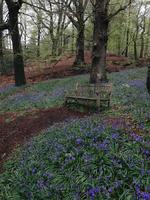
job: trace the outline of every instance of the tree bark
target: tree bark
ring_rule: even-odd
[[[130,23],[131,11],[131,7],[129,7],[129,10],[128,17],[127,17],[129,21],[128,22],[127,28],[126,39],[126,44],[125,53],[125,57],[128,57],[129,49],[129,42],[130,36],[129,38],[130,34]]]
[[[149,20],[147,30],[147,35],[145,41],[146,39],[145,44],[145,46],[144,57],[148,57],[149,51],[148,52],[149,48],[149,42],[150,28],[150,17]]]
[[[137,50],[137,43],[135,39],[134,44],[134,59],[137,60],[138,59]]]
[[[140,58],[143,58],[144,54],[144,45],[145,37],[144,37],[146,26],[146,15],[145,17],[147,9],[147,5],[145,3],[145,10],[142,17],[142,26],[141,39],[141,45],[140,54]]]
[[[143,30],[141,34],[141,45],[140,54],[140,58],[143,58],[144,54],[144,39],[145,27],[145,23],[144,21]]]
[[[95,16],[94,23],[93,44],[92,57],[92,67],[90,75],[90,83],[103,82],[107,82],[106,67],[106,53],[107,49],[108,33],[108,28],[109,22],[107,19],[107,10],[106,1],[102,1],[96,0],[96,6],[94,12]]]
[[[147,78],[147,82],[146,83],[148,92],[150,95],[150,65],[148,68]]]
[[[128,57],[129,45],[129,36],[130,30],[128,26],[127,30],[126,39],[126,44],[125,53],[125,57]]]
[[[2,71],[4,62],[3,57],[3,34],[1,30],[0,32],[0,70],[2,73],[3,69]],[[4,0],[0,1],[0,24],[4,23],[3,22],[3,1]]]
[[[38,29],[37,42],[37,56],[39,59],[40,55],[40,49],[41,35],[41,28],[38,24]]]
[[[13,55],[14,57],[13,62],[14,66],[15,82],[16,86],[20,86],[26,84],[26,81],[24,69],[24,64],[22,48],[20,34],[19,35],[18,20],[18,14],[20,7],[21,9],[22,2],[14,3],[14,2],[10,0],[6,0],[7,6],[8,6],[9,14],[9,30],[11,35],[13,48]]]
[[[81,66],[85,64],[84,55],[84,38],[85,40],[84,35],[84,31],[85,27],[83,22],[82,26],[81,24],[77,30],[78,33],[77,34],[76,49],[76,56],[74,64],[74,66]]]
[[[73,8],[71,8],[70,4],[66,6],[69,8],[67,9],[71,12],[68,15],[69,18],[72,23],[77,30],[76,50],[76,56],[73,67],[80,66],[81,66],[85,64],[84,54],[84,50],[85,30],[85,22],[86,20],[84,18],[85,14],[85,10],[88,3],[88,0],[85,1],[81,0],[75,0],[77,1],[72,0]],[[75,10],[76,10],[76,12],[72,11]]]

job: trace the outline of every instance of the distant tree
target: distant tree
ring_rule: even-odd
[[[18,21],[18,17],[19,11],[22,5],[22,0],[15,1],[11,0],[5,0],[6,3],[8,8],[8,13],[9,17],[8,22],[4,23],[5,22],[1,23],[0,27],[0,31],[2,31],[6,29],[8,29],[10,33],[12,41],[13,49],[13,57],[14,55],[13,62],[14,66],[15,82],[16,86],[20,86],[26,84],[25,74],[24,69],[24,65],[22,49],[21,40],[19,32]]]
[[[129,49],[129,43],[130,37],[130,33],[131,19],[131,6],[130,4],[128,11],[128,13],[127,20],[128,18],[127,22],[128,20],[126,35],[126,42],[125,53],[125,57],[128,57]]]
[[[70,20],[76,29],[77,31],[76,48],[76,56],[74,64],[74,66],[83,66],[81,65],[85,64],[84,56],[85,40],[85,23],[87,19],[87,17],[85,20],[85,11],[87,7],[89,0],[69,0],[71,1],[66,1],[66,6],[68,9],[67,15]]]
[[[3,59],[3,34],[1,30],[0,32],[0,71],[2,71],[3,65],[4,64]],[[3,22],[3,0],[1,0],[0,3],[0,24],[4,23]]]
[[[148,6],[146,2],[145,1],[144,7],[144,11],[141,17],[141,35],[140,36],[141,42],[140,57],[141,58],[143,58],[144,54],[145,40],[146,25],[146,20],[147,6]]]
[[[150,66],[148,67],[147,78],[147,82],[146,83],[148,92],[150,95]]]

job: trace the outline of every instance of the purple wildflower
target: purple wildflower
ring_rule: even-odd
[[[1,87],[0,88],[0,93],[4,93],[9,92],[16,87],[15,86],[14,84],[9,84],[9,85]]]
[[[92,188],[88,190],[88,195],[92,198],[94,198],[99,192],[100,191],[98,187],[94,187],[96,188]]]
[[[36,174],[37,170],[38,169],[34,168],[32,170],[32,175]]]
[[[142,137],[138,135],[134,132],[132,132],[131,135],[134,140],[138,142],[142,142],[143,141],[143,137]]]
[[[112,133],[111,137],[112,139],[116,139],[120,136],[116,133]]]
[[[84,141],[83,139],[79,138],[77,139],[76,140],[76,144],[78,145],[82,145]]]
[[[132,87],[143,88],[145,87],[145,82],[142,80],[132,80],[127,83]]]
[[[113,192],[113,188],[111,186],[108,190],[109,193],[112,193]]]
[[[103,142],[99,144],[99,147],[100,149],[105,151],[108,150],[108,146],[109,142],[110,141],[107,140],[103,141]]]
[[[141,191],[140,192],[139,188],[136,188],[136,194],[138,199],[143,200],[150,200],[150,193]]]

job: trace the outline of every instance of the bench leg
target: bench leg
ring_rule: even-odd
[[[100,110],[100,99],[98,97],[96,104],[97,104],[97,108],[99,112]]]
[[[65,100],[63,104],[65,107],[67,104],[67,99],[65,97]]]

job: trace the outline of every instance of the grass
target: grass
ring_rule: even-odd
[[[112,109],[103,113],[103,115],[96,114],[81,120],[75,119],[69,119],[65,123],[57,124],[44,131],[42,134],[35,138],[18,151],[11,160],[6,163],[6,171],[0,175],[0,199],[9,200],[24,200],[29,199],[34,200],[46,200],[50,199],[54,200],[61,199],[67,200],[90,199],[103,200],[107,199],[114,200],[150,200],[150,172],[149,168],[150,162],[150,135],[139,135],[140,132],[147,133],[150,129],[149,123],[150,117],[150,98],[145,88],[146,69],[133,69],[127,71],[111,74],[110,79],[114,84],[112,100]],[[25,87],[21,91],[13,87],[12,89],[3,93],[0,99],[1,112],[12,111],[23,111],[30,108],[46,108],[61,105],[65,89],[71,89],[76,82],[84,82],[88,80],[88,76],[76,76],[78,77],[48,81]],[[128,116],[133,118],[137,124],[139,129],[135,129],[135,124],[131,123],[126,123],[123,125],[122,117],[128,122]],[[107,120],[113,116],[117,119],[108,125]],[[19,105],[18,102],[17,95],[21,98]],[[25,102],[22,106],[21,102]],[[5,102],[5,106],[1,105]]]

